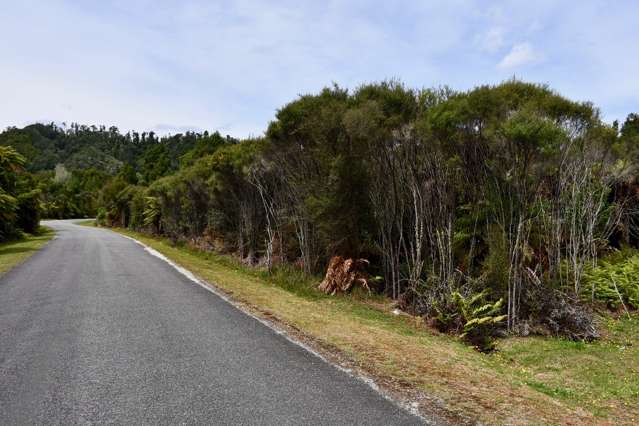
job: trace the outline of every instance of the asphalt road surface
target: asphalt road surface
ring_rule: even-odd
[[[57,237],[28,260],[0,278],[0,424],[234,424],[335,424],[419,424],[421,420],[382,397],[367,385],[319,359],[186,278],[165,262],[147,253],[140,245],[111,231],[79,226],[66,220],[46,223],[57,231]]]

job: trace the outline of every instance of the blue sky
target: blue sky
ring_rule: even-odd
[[[467,0],[423,1],[262,1],[254,0],[222,1],[71,0],[21,1],[0,0],[0,127],[21,126],[36,121],[115,125],[122,130],[153,130],[162,133],[209,129],[239,137],[262,134],[277,109],[300,94],[316,92],[332,82],[352,88],[362,83],[397,78],[413,88],[447,85],[459,90],[514,77],[546,84],[572,99],[593,101],[601,109],[604,120],[623,119],[630,112],[639,112],[639,1],[473,1]]]

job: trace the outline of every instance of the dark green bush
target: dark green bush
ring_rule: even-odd
[[[17,199],[18,203],[17,216],[17,225],[25,232],[32,234],[37,233],[39,227],[40,217],[40,190],[32,190],[18,195]]]
[[[107,218],[107,212],[106,208],[102,207],[100,207],[97,212],[96,219],[96,224],[100,226],[104,226],[108,224],[106,222]]]

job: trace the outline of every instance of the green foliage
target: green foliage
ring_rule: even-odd
[[[465,297],[455,290],[444,303],[435,304],[436,318],[438,327],[443,331],[455,332],[482,351],[489,351],[494,348],[493,337],[495,331],[507,316],[501,315],[503,299],[493,302],[486,301],[487,291],[485,290],[479,293]]]
[[[488,252],[483,263],[482,268],[485,274],[485,281],[487,286],[496,294],[503,294],[507,291],[508,285],[508,254],[506,237],[503,232],[496,227],[492,227],[487,231],[486,240],[486,247]]]
[[[198,140],[193,148],[180,157],[180,163],[181,167],[187,167],[192,165],[199,159],[212,154],[218,149],[231,141],[228,138],[224,139],[217,131],[211,135],[202,137]]]
[[[639,146],[639,129],[639,114],[635,113],[630,113],[621,128],[620,133],[621,139],[630,143],[634,145],[635,151]]]
[[[33,181],[22,171],[27,160],[11,146],[0,146],[0,241],[16,237],[22,232],[34,233],[38,229],[40,212],[40,190],[29,188],[33,186]]]
[[[189,166],[181,169],[176,173],[154,181],[149,187],[146,208],[148,217],[146,223],[154,223],[154,228],[175,240],[200,237],[208,230],[224,236],[229,245],[246,254],[256,253],[262,215],[262,207],[256,188],[247,179],[250,167],[260,149],[261,140],[253,140],[239,144],[233,143],[219,147],[211,154],[199,159]]]
[[[144,213],[146,206],[146,196],[147,188],[139,186],[132,186],[129,200],[130,216],[127,227],[131,229],[143,229],[145,225],[145,218]]]
[[[147,184],[152,182],[157,179],[164,176],[169,173],[171,167],[168,148],[162,144],[158,144],[151,147],[145,151],[139,161],[141,173],[144,180]]]
[[[143,222],[144,226],[151,227],[157,230],[159,228],[159,224],[161,212],[159,202],[157,198],[148,195],[145,199],[145,206],[143,212]]]
[[[126,183],[134,185],[138,183],[138,178],[135,169],[129,164],[125,164],[120,170],[118,174]]]
[[[99,226],[104,226],[108,225],[107,222],[107,212],[106,208],[102,207],[101,207],[97,209],[96,220],[96,224]]]
[[[127,187],[126,181],[120,176],[116,176],[115,178],[107,182],[101,191],[99,203],[106,211],[106,216],[105,221],[108,226],[125,226],[126,212],[128,208],[126,205],[125,191]]]
[[[597,267],[589,269],[585,274],[585,284],[582,296],[586,301],[593,297],[597,300],[605,303],[614,309],[619,308],[622,302],[629,308],[635,309],[639,309],[639,254],[635,254],[621,261],[614,263],[603,261]]]
[[[7,184],[8,180],[8,174],[12,172],[14,173],[21,169],[24,165],[26,161],[24,157],[17,152],[13,147],[9,146],[0,146],[0,170],[2,174],[2,185]]]
[[[202,134],[189,133],[158,138],[153,132],[121,134],[116,127],[86,126],[73,123],[68,127],[59,127],[54,124],[35,124],[22,129],[10,128],[0,134],[0,147],[11,145],[27,160],[25,168],[38,175],[38,185],[43,195],[43,217],[62,218],[94,216],[97,211],[99,192],[106,181],[116,175],[120,176],[129,184],[137,185],[141,179],[149,183],[158,178],[176,171],[183,156],[196,146],[205,146],[204,141],[233,142],[231,138],[222,139],[218,134],[211,136],[206,132]],[[191,155],[198,156],[206,152],[206,148]]]
[[[30,234],[36,234],[39,228],[40,216],[41,211],[40,208],[40,199],[41,193],[39,189],[35,189],[28,192],[24,192],[18,195],[17,200],[17,219],[16,223],[19,228]]]
[[[566,303],[542,308],[531,292],[568,288],[566,277],[575,277],[571,287],[580,292],[580,270],[602,250],[622,242],[639,245],[639,210],[628,209],[618,222],[619,207],[639,205],[632,167],[639,157],[639,119],[632,113],[620,129],[602,123],[593,104],[569,101],[547,87],[514,80],[457,93],[447,88],[413,90],[394,80],[360,86],[352,92],[336,85],[299,97],[278,110],[263,138],[240,141],[214,133],[190,133],[159,137],[152,132],[121,134],[117,128],[72,125],[68,128],[40,124],[0,132],[0,148],[13,143],[15,152],[0,151],[13,165],[0,171],[0,213],[3,235],[17,227],[32,228],[39,217],[33,206],[40,206],[44,217],[63,218],[97,215],[100,224],[150,231],[203,247],[234,253],[246,264],[265,263],[269,272],[293,265],[309,273],[321,273],[333,255],[370,259],[370,274],[382,276],[379,291],[411,301],[406,305],[429,313],[435,300],[439,300],[439,323],[487,350],[493,330],[501,323],[501,302],[486,302],[486,295],[508,302],[509,331],[518,320],[551,329],[557,335],[580,306]],[[614,276],[623,299],[631,308],[637,303],[631,278],[634,264],[626,261],[623,272],[596,269],[587,273],[597,298],[615,306],[616,301],[606,274]],[[468,299],[452,291],[459,287],[479,294]],[[583,218],[595,210],[598,215],[590,222]],[[578,177],[571,190],[567,187],[574,176]],[[33,177],[18,171],[26,167]],[[571,299],[563,293],[557,300]]]
[[[4,223],[2,224],[7,224],[15,219],[15,213],[18,207],[16,198],[8,194],[0,187],[0,220]],[[5,232],[7,230],[1,230]]]

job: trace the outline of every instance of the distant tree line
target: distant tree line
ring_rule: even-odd
[[[159,138],[152,132],[122,134],[114,127],[82,126],[74,123],[69,126],[50,124],[35,124],[22,129],[10,128],[0,134],[0,146],[12,147],[21,157],[20,176],[25,179],[28,175],[34,190],[38,188],[40,195],[39,201],[40,212],[43,217],[60,219],[93,216],[97,214],[99,195],[103,187],[116,176],[123,176],[128,183],[147,185],[161,177],[176,172],[180,167],[180,161],[189,162],[191,157],[206,155],[202,150],[203,140],[233,141],[230,137],[224,138],[218,134],[198,133],[189,133]]]
[[[627,278],[639,271],[635,250],[639,242],[638,188],[639,116],[631,113],[623,125],[604,123],[593,104],[569,101],[545,86],[513,81],[460,93],[447,88],[414,90],[394,81],[362,86],[351,92],[336,86],[299,98],[280,109],[263,137],[240,141],[217,134],[197,133],[160,138],[151,133],[121,135],[117,130],[73,125],[67,131],[52,125],[7,130],[0,137],[0,145],[12,145],[25,159],[39,190],[41,213],[48,217],[96,215],[101,223],[159,234],[206,249],[235,254],[246,263],[271,269],[292,263],[310,274],[322,273],[333,256],[369,259],[370,274],[380,276],[375,290],[397,300],[403,309],[432,318],[440,329],[483,339],[503,328],[513,333],[546,332],[582,339],[597,337],[591,313],[595,307],[629,310],[639,308],[639,280]],[[606,267],[620,270],[602,274]]]

